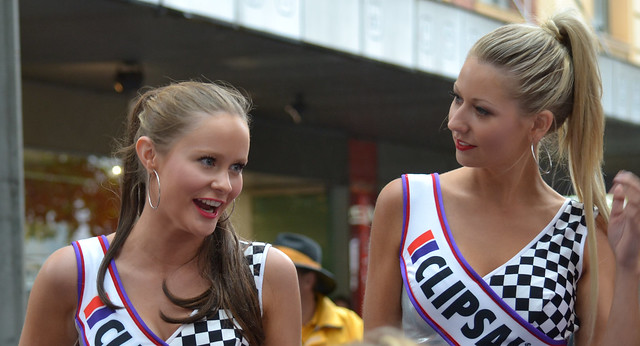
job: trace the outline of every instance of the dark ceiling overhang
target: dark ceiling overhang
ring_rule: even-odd
[[[289,41],[208,20],[187,18],[176,12],[120,1],[94,0],[90,1],[68,0],[54,3],[42,0],[20,2],[21,22],[22,68],[28,102],[31,85],[34,89],[61,88],[72,93],[91,94],[95,101],[111,102],[119,98],[128,99],[132,95],[117,95],[112,87],[116,73],[127,62],[136,61],[144,72],[144,85],[155,86],[186,79],[223,80],[247,91],[255,103],[254,117],[285,122],[296,122],[284,108],[297,100],[303,103],[300,125],[342,130],[354,136],[442,148],[443,144],[432,140],[429,132],[440,127],[448,109],[448,91],[451,87],[450,80],[298,42]],[[103,114],[97,107],[80,116],[98,119],[117,116],[122,114]],[[27,130],[25,144],[38,142]],[[32,117],[31,108],[27,105],[24,117]],[[71,126],[71,118],[64,122]]]
[[[288,40],[210,20],[184,16],[178,12],[124,1],[102,0],[22,0],[20,4],[21,56],[23,83],[24,142],[26,147],[108,155],[113,149],[113,138],[118,138],[131,93],[117,94],[113,88],[116,75],[126,64],[137,63],[143,73],[143,85],[155,86],[188,79],[223,80],[243,89],[253,100],[255,107],[252,113],[256,125],[282,126],[291,131],[297,127],[306,131],[325,131],[347,137],[384,142],[437,152],[453,152],[450,136],[443,126],[450,100],[447,93],[453,82],[445,78],[295,41]],[[640,127],[619,121],[609,121],[606,141],[607,171],[610,176],[621,167],[640,172],[640,151],[637,139]],[[301,104],[299,119],[285,108]]]

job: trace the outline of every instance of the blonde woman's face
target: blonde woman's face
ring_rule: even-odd
[[[456,158],[461,165],[469,167],[481,167],[496,170],[506,170],[511,168],[519,162],[531,155],[529,150],[531,139],[528,131],[532,125],[532,120],[522,115],[519,109],[517,100],[510,96],[509,90],[512,82],[502,71],[489,64],[480,62],[474,57],[469,57],[463,66],[454,87],[452,95],[453,99],[450,107],[448,119],[448,127],[451,131],[456,151]]]
[[[242,171],[248,160],[249,146],[249,130],[246,122],[237,116],[224,113],[212,115],[203,115],[195,128],[178,139],[167,154],[161,157],[158,171],[162,185],[160,211],[167,215],[167,223],[179,230],[186,231],[198,236],[206,236],[212,233],[224,210],[232,206],[233,201],[241,192],[243,185]]]

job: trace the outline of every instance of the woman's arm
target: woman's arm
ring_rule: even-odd
[[[580,328],[576,334],[576,345],[598,345],[605,332],[611,306],[613,295],[615,268],[615,259],[607,240],[606,232],[602,229],[598,229],[596,235],[598,263],[590,263],[589,258],[590,247],[586,243],[583,264],[583,273],[578,283],[577,293],[576,310],[580,323]],[[591,285],[591,265],[597,265],[597,269],[598,293],[593,292]],[[594,327],[591,342],[589,344],[590,331],[592,324]],[[596,312],[593,311],[592,303],[595,303]]]
[[[280,251],[272,247],[269,250],[265,267],[265,275],[263,285],[263,323],[265,334],[265,346],[272,345],[300,345],[302,324],[301,319],[301,307],[299,287],[295,267],[290,259]]]
[[[71,246],[67,246],[53,253],[44,263],[37,276],[31,291],[27,308],[26,317],[19,345],[23,346],[38,345],[73,345],[79,337],[75,328],[74,318],[77,302],[77,268],[74,250]]]
[[[597,236],[598,264],[588,263],[585,255],[585,263],[598,266],[598,284],[597,309],[594,334],[591,344],[596,345],[640,345],[640,304],[639,300],[640,286],[640,179],[630,173],[620,173],[614,179],[613,191],[614,199],[607,233],[599,229]],[[585,275],[581,278],[578,290],[578,311],[583,327],[589,327],[589,319],[593,318],[588,305],[593,296],[589,283],[589,269],[585,267]],[[578,345],[588,345],[587,331],[580,331],[576,339]]]
[[[608,237],[609,243],[615,254],[615,277],[612,303],[603,343],[607,345],[640,345],[640,305],[639,301],[640,261],[640,178],[628,172],[621,172],[614,178],[612,191],[614,196],[608,230]]]
[[[401,305],[402,280],[399,259],[402,225],[403,205],[402,182],[399,178],[387,185],[381,192],[377,199],[371,231],[370,248],[368,256],[369,260],[363,310],[363,317],[365,333],[382,326],[400,327],[402,318]]]

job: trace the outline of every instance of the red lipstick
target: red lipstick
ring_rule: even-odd
[[[455,142],[456,149],[460,151],[466,151],[475,148],[476,146],[468,144],[468,143],[456,139]]]

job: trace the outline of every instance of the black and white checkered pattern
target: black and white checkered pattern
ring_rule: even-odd
[[[244,253],[250,269],[253,274],[254,278],[261,278],[260,275],[262,269],[262,265],[261,261],[263,254],[265,250],[265,243],[253,243],[247,247]]]
[[[197,322],[184,326],[181,332],[175,340],[180,343],[172,342],[171,345],[196,346],[212,345],[219,346],[249,346],[248,342],[242,335],[240,326],[234,323],[233,319],[228,317],[224,310],[219,310],[218,313],[206,320]]]
[[[249,342],[242,335],[241,328],[234,320],[230,313],[224,310],[220,310],[216,313],[203,320],[190,324],[184,325],[178,335],[169,344],[175,346],[248,346]],[[261,301],[263,271],[261,269],[265,259],[265,244],[256,242],[247,246],[244,253],[250,269],[253,274],[258,292]]]
[[[522,317],[548,336],[557,340],[566,339],[578,329],[575,312],[576,286],[582,267],[582,257],[587,231],[582,203],[571,201],[565,208],[552,227],[548,227],[534,244],[506,264],[501,269],[485,279],[497,294]]]

